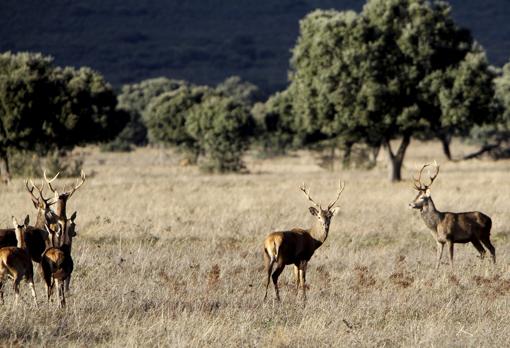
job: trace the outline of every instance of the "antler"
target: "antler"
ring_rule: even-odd
[[[321,208],[320,204],[316,203],[310,196],[310,190],[309,188],[307,192],[305,184],[304,182],[301,187],[300,185],[300,190],[303,191],[303,192],[306,196],[316,207],[321,209]]]
[[[86,178],[85,174],[83,170],[81,170],[81,174],[80,176],[81,182],[79,182],[79,179],[76,180],[76,184],[72,190],[70,191],[69,196],[70,198],[74,192],[84,184]]]
[[[439,166],[435,160],[434,159],[434,163],[428,163],[422,166],[420,170],[419,175],[417,179],[413,177],[414,181],[414,186],[416,190],[420,191],[424,191],[428,189],[432,184],[436,178],[439,172]],[[426,185],[421,182],[421,176],[425,168],[433,165],[436,167],[436,173],[432,176],[430,176],[430,184]]]
[[[57,178],[60,173],[61,172],[57,172],[57,173],[50,181],[47,177],[46,174],[46,170],[43,170],[43,172],[44,178],[50,189],[53,193],[57,193],[56,189],[53,188],[51,184]]]
[[[338,200],[345,187],[345,182],[340,182],[339,180],[338,194],[335,200],[331,202],[328,206],[328,210],[330,210],[335,204]]]
[[[32,183],[32,187],[30,190],[29,185],[29,180],[27,179],[26,178],[25,185],[27,190],[32,197],[32,200],[37,203],[38,199],[34,194],[33,191],[35,187],[35,186],[31,180],[30,181]]]

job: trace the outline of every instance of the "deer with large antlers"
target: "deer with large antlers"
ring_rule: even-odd
[[[86,178],[85,174],[83,170],[81,171],[80,178],[76,180],[76,183],[67,191],[65,185],[60,192],[51,184],[57,179],[60,173],[59,171],[52,179],[48,179],[46,174],[46,170],[44,170],[43,173],[44,178],[50,189],[54,193],[55,205],[55,213],[57,217],[61,224],[65,223],[68,219],[66,213],[67,202],[71,197],[85,182]],[[68,291],[70,290],[70,282],[71,278],[70,275],[65,280],[65,290]],[[54,231],[59,227],[55,224],[51,224],[50,229]],[[69,244],[69,254],[71,251],[71,244]],[[76,235],[72,235],[71,238]],[[73,231],[74,234],[74,228]]]
[[[414,178],[414,187],[418,192],[418,196],[408,205],[412,208],[420,210],[423,219],[426,225],[431,231],[437,245],[437,260],[436,269],[438,269],[440,264],[445,244],[448,244],[450,264],[453,268],[454,243],[467,243],[471,242],[479,253],[482,259],[486,252],[483,246],[487,248],[491,254],[493,263],[497,262],[496,261],[495,249],[490,240],[490,231],[492,226],[492,222],[490,217],[478,211],[461,213],[441,212],[437,210],[431,197],[430,187],[439,174],[439,165],[434,161],[435,172],[430,178],[430,184],[422,184],[421,177],[424,169],[433,164],[425,164],[419,172],[418,178]]]
[[[303,184],[300,188],[305,195],[314,205],[309,208],[310,214],[316,218],[316,222],[311,228],[307,229],[295,228],[290,230],[273,232],[266,237],[264,243],[264,250],[265,270],[267,274],[266,290],[264,300],[267,298],[267,294],[270,281],[272,279],[277,300],[280,301],[278,285],[278,279],[286,265],[293,264],[296,283],[296,292],[301,287],[303,294],[303,299],[306,300],[306,285],[305,287],[307,265],[314,253],[325,241],[328,235],[331,221],[334,215],[338,213],[340,207],[334,207],[346,185],[344,184],[339,185],[337,197],[324,209],[310,197],[310,192]],[[273,265],[277,266],[273,272]]]

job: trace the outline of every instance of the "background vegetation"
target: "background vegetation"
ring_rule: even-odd
[[[257,85],[266,95],[286,87],[288,63],[291,56],[289,49],[295,44],[299,29],[298,21],[316,8],[360,11],[366,0],[273,0],[253,1],[225,0],[219,1],[203,0],[169,1],[155,0],[148,2],[133,0],[119,0],[103,1],[97,0],[52,2],[5,0],[0,3],[0,10],[3,15],[0,25],[1,36],[0,51],[38,51],[53,55],[58,65],[89,66],[101,72],[116,87],[129,83],[136,83],[146,78],[162,76],[186,80],[196,84],[215,85],[229,76],[236,75]],[[460,25],[471,29],[477,40],[487,49],[490,63],[500,66],[507,62],[510,52],[509,26],[510,9],[506,0],[450,0],[453,10],[453,16]]]

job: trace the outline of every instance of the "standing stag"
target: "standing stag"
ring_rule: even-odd
[[[16,219],[13,217],[13,223],[17,244],[16,248],[12,246],[0,248],[0,296],[2,304],[4,303],[3,294],[3,282],[6,275],[10,277],[14,280],[14,289],[16,298],[14,303],[19,304],[19,284],[24,277],[29,284],[36,307],[37,305],[37,301],[33,278],[33,268],[31,259],[25,241],[25,237],[24,235],[28,227],[29,220],[29,216],[27,216],[23,225],[19,225]]]
[[[66,210],[67,202],[72,195],[83,185],[86,179],[85,174],[82,169],[81,173],[80,178],[76,180],[76,184],[69,190],[65,190],[65,185],[63,189],[60,193],[52,185],[53,181],[56,180],[60,172],[57,173],[51,180],[47,178],[45,169],[43,172],[44,178],[50,189],[54,194],[55,203],[55,213],[60,223],[65,225],[69,220],[67,219]],[[68,291],[70,290],[70,282],[71,278],[70,275],[65,280],[65,290]],[[51,224],[50,227],[51,231],[56,231],[58,227],[56,224]],[[73,228],[71,238],[76,235]],[[69,244],[69,253],[71,253],[71,244]],[[74,219],[72,218],[73,223],[74,225]],[[75,217],[76,211],[73,216]]]
[[[316,203],[310,196],[310,192],[303,184],[300,188],[308,199],[315,205],[308,208],[312,216],[316,216],[316,222],[311,228],[307,229],[295,228],[291,230],[272,232],[265,238],[264,245],[264,251],[265,269],[267,273],[267,280],[264,301],[266,298],[271,277],[272,278],[276,295],[276,299],[280,301],[278,285],[278,278],[282,272],[286,265],[293,264],[296,283],[296,292],[301,286],[303,293],[303,299],[306,300],[306,271],[308,262],[314,253],[325,241],[328,235],[331,221],[334,215],[338,213],[340,207],[333,207],[338,200],[346,184],[339,184],[338,193],[336,199],[329,204],[326,209],[322,209],[321,205]],[[273,273],[273,267],[276,263],[276,268]]]
[[[454,243],[466,243],[471,242],[479,253],[482,259],[486,252],[482,244],[490,251],[494,264],[496,261],[495,249],[490,240],[490,232],[492,224],[491,218],[484,214],[478,211],[461,213],[441,212],[436,209],[431,197],[430,187],[436,178],[439,172],[439,165],[434,161],[434,166],[436,170],[434,175],[430,176],[430,182],[428,185],[421,183],[421,177],[424,169],[433,164],[425,164],[419,172],[419,176],[415,181],[414,186],[418,193],[414,201],[409,204],[410,207],[421,211],[421,215],[426,225],[431,231],[434,238],[437,244],[437,262],[436,269],[440,268],[439,267],[445,243],[448,244],[450,264],[453,269]]]

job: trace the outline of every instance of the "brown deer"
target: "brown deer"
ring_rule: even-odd
[[[76,227],[75,221],[76,217],[76,211],[65,224],[59,223],[56,233],[58,246],[52,247],[46,250],[42,256],[41,266],[47,291],[48,304],[51,298],[53,286],[56,283],[57,293],[59,298],[58,303],[59,308],[63,308],[66,304],[64,286],[66,280],[70,278],[74,267],[74,265],[71,254],[72,236],[76,235],[75,229]],[[49,233],[53,233],[53,231],[48,231]],[[47,225],[46,229],[50,229]]]
[[[62,192],[57,191],[57,189],[53,187],[52,183],[56,180],[60,173],[59,171],[52,179],[48,179],[44,169],[43,174],[44,178],[50,189],[54,194],[55,203],[55,213],[61,223],[62,224],[68,221],[66,213],[66,209],[67,203],[69,199],[84,183],[86,179],[85,173],[82,169],[81,173],[80,178],[76,180],[76,184],[69,190],[66,190],[64,185]],[[68,291],[70,290],[70,283],[71,277],[69,276],[65,281],[65,290]],[[55,230],[58,228],[55,223],[49,226],[51,230]],[[70,250],[72,245],[69,245]],[[76,235],[72,235],[71,238]],[[75,233],[73,229],[73,233]]]
[[[24,234],[24,240],[28,248],[31,258],[35,262],[40,263],[41,259],[41,256],[45,249],[51,245],[50,236],[43,226],[48,223],[52,223],[56,221],[56,215],[51,211],[50,206],[54,203],[43,197],[42,193],[44,186],[44,182],[39,189],[30,179],[31,187],[29,187],[29,182],[28,179],[25,183],[26,188],[31,197],[32,201],[38,212],[36,223],[34,226],[28,226]],[[16,246],[17,242],[14,228],[8,228],[6,229],[0,229],[0,247],[12,246]],[[39,198],[33,193],[34,189],[37,189],[39,193]]]
[[[60,193],[52,186],[52,182],[57,179],[57,178],[60,173],[59,171],[51,180],[47,178],[45,169],[43,172],[44,178],[50,189],[54,194],[54,198],[56,203],[55,206],[55,214],[59,217],[63,219],[67,219],[66,210],[67,201],[75,192],[78,189],[83,185],[86,179],[85,173],[82,170],[81,173],[80,178],[76,180],[76,184],[69,190],[65,190],[65,187]]]
[[[25,237],[24,235],[28,227],[29,221],[29,216],[27,215],[23,225],[19,225],[16,219],[13,217],[13,222],[17,243],[17,247],[4,247],[0,249],[0,296],[2,304],[4,303],[3,294],[3,282],[6,275],[10,277],[14,280],[15,302],[17,305],[19,302],[19,284],[24,277],[29,284],[36,307],[37,305],[37,299],[33,279],[33,268],[31,259],[25,241]]]
[[[336,199],[329,204],[326,209],[322,209],[321,205],[315,202],[310,196],[310,190],[306,191],[305,183],[300,188],[308,199],[315,205],[308,208],[312,216],[316,217],[316,222],[311,228],[307,229],[295,228],[290,230],[273,232],[266,237],[264,243],[264,252],[265,268],[267,275],[266,289],[264,299],[266,299],[270,280],[272,278],[276,295],[276,299],[280,301],[278,285],[278,278],[284,269],[286,265],[293,264],[296,283],[296,292],[301,286],[303,293],[303,298],[306,302],[306,271],[308,262],[314,253],[325,241],[328,235],[331,221],[334,215],[338,213],[340,207],[333,207],[336,203],[345,187],[345,184],[339,184],[338,193]],[[276,268],[273,273],[273,267],[276,263]]]
[[[479,253],[482,259],[486,252],[482,244],[490,251],[494,264],[496,261],[495,249],[490,240],[490,231],[492,226],[492,222],[490,217],[478,211],[461,213],[441,212],[437,210],[431,197],[430,187],[436,178],[439,172],[439,165],[434,161],[434,166],[436,170],[434,175],[430,176],[430,182],[428,185],[421,183],[421,177],[424,169],[433,164],[426,164],[421,168],[418,178],[414,178],[414,187],[418,192],[418,196],[408,205],[412,208],[420,210],[423,219],[426,225],[431,231],[434,238],[437,244],[437,262],[436,269],[438,269],[440,264],[445,244],[448,244],[450,264],[453,269],[454,243],[466,243],[471,242]]]

